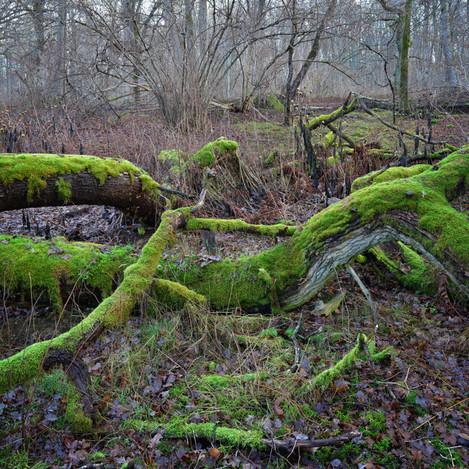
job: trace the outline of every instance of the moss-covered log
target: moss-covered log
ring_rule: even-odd
[[[334,274],[336,269],[349,263],[354,257],[376,245],[391,241],[400,241],[410,246],[434,264],[442,268],[465,294],[469,296],[469,276],[466,269],[469,264],[469,224],[466,217],[452,208],[449,202],[466,191],[469,185],[469,157],[467,148],[452,154],[434,166],[419,167],[416,171],[396,175],[396,169],[391,169],[392,175],[389,180],[383,172],[383,182],[374,182],[316,215],[284,243],[257,255],[243,258],[231,262],[226,260],[211,264],[202,269],[195,264],[179,272],[173,269],[166,272],[161,268],[159,274],[181,282],[206,297],[211,304],[218,308],[239,306],[244,309],[264,311],[271,309],[271,287],[265,280],[265,275],[260,275],[260,269],[264,269],[273,280],[281,306],[286,310],[292,310],[312,298]]]
[[[466,216],[453,209],[449,202],[469,189],[469,146],[452,154],[434,166],[423,167],[412,173],[397,174],[396,171],[389,177],[367,179],[367,186],[316,215],[283,243],[257,255],[243,257],[235,261],[223,260],[201,267],[196,263],[178,271],[173,265],[170,270],[159,264],[160,255],[167,243],[173,239],[175,230],[191,228],[192,210],[187,208],[165,213],[160,226],[143,250],[140,259],[126,270],[122,285],[81,323],[66,333],[50,341],[32,345],[13,357],[0,362],[0,392],[36,375],[40,370],[44,359],[50,351],[59,349],[78,350],[94,330],[116,325],[125,321],[142,292],[151,286],[155,271],[157,276],[178,283],[156,282],[156,287],[169,305],[177,295],[204,303],[205,299],[216,308],[240,307],[246,310],[270,311],[278,306],[290,311],[312,298],[334,276],[336,269],[348,264],[359,254],[379,244],[390,241],[400,241],[410,246],[431,262],[442,268],[458,287],[469,297],[469,223]],[[208,220],[203,228],[223,230],[231,226]],[[194,223],[194,228],[200,229],[200,223]],[[176,283],[185,286],[181,290]]]
[[[102,299],[112,294],[113,290],[120,282],[120,277],[126,267],[134,263],[137,259],[134,249],[129,246],[123,247],[116,246],[111,248],[88,242],[71,243],[60,237],[47,241],[42,241],[37,239],[21,238],[1,235],[0,240],[0,276],[3,280],[3,292],[9,296],[10,302],[16,293],[21,295],[20,300],[26,300],[31,301],[31,293],[35,301],[40,298],[44,301],[49,301],[58,311],[73,290],[77,301],[82,302],[79,297],[91,296]]]
[[[158,194],[160,186],[144,171],[123,159],[106,159],[92,156],[76,155],[26,154],[18,155],[2,154],[0,158],[0,211],[31,207],[73,205],[85,204],[114,206],[128,215],[139,219],[152,226],[156,224],[164,205]]]
[[[161,254],[168,243],[172,242],[176,227],[181,224],[183,216],[190,213],[188,208],[165,213],[159,226],[144,248],[137,262],[126,268],[122,282],[112,295],[105,299],[93,312],[77,325],[65,333],[46,341],[35,343],[15,355],[0,362],[0,394],[5,391],[39,375],[47,358],[57,351],[69,352],[77,355],[90,338],[94,338],[105,329],[125,322],[139,298],[149,288]]]

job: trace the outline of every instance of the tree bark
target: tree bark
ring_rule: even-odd
[[[31,155],[0,155],[0,211],[11,210],[30,207],[74,205],[86,204],[93,205],[109,205],[117,208],[127,215],[139,219],[150,226],[156,226],[162,211],[163,201],[158,195],[159,185],[141,170],[128,163],[87,156]],[[92,167],[102,167],[93,174]]]
[[[0,183],[0,211],[33,207],[78,205],[95,205],[114,206],[128,216],[138,219],[150,226],[156,226],[161,213],[157,203],[154,198],[143,190],[141,180],[137,177],[132,181],[129,173],[123,173],[115,177],[108,177],[104,183],[100,184],[92,174],[84,173],[47,178],[46,187],[38,193],[34,193],[28,200],[28,180],[16,181],[8,187]],[[72,193],[69,199],[63,200],[58,192],[59,178],[72,186]]]

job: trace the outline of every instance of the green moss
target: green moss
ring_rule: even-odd
[[[120,469],[127,469],[131,463],[132,467],[131,465],[132,468],[137,467],[143,467],[143,465],[142,461],[138,458],[136,458],[131,461],[127,462],[126,463],[122,465]]]
[[[343,462],[347,461],[351,463],[355,461],[363,452],[363,447],[352,442],[344,443],[343,448],[337,449],[331,447],[319,448],[315,454],[315,458],[322,464],[329,465],[335,458]],[[356,464],[353,466],[345,466],[348,467],[352,467],[356,466]]]
[[[330,147],[334,143],[335,139],[335,135],[333,131],[331,131],[326,134],[325,134],[321,140],[321,142],[322,146],[326,149]]]
[[[173,226],[175,217],[190,214],[190,207],[171,212],[165,212],[162,216],[160,225],[143,249],[140,257],[135,264],[127,268],[124,272],[124,279],[119,287],[84,319],[78,324],[66,332],[53,339],[33,344],[14,355],[5,359],[0,362],[0,394],[18,384],[23,383],[34,377],[38,376],[42,367],[42,362],[46,353],[52,350],[67,350],[74,351],[77,343],[81,342],[88,333],[95,330],[99,326],[106,328],[121,324],[127,319],[139,296],[148,289],[156,269],[161,254],[174,232]]]
[[[271,152],[268,157],[264,160],[264,165],[267,166],[271,166],[274,164],[275,160],[278,156],[278,151],[276,150],[272,152]]]
[[[20,449],[15,451],[11,447],[7,446],[5,448],[0,450],[0,467],[4,468],[21,469],[29,469],[31,468],[28,454],[24,450]]]
[[[86,284],[90,288],[99,290],[103,298],[111,294],[115,280],[125,267],[134,261],[132,247],[114,247],[108,250],[102,246],[88,242],[70,243],[61,238],[56,238],[49,242],[40,241],[28,238],[15,238],[2,235],[0,239],[0,275],[8,280],[5,286],[11,292],[22,291],[31,292],[38,296],[44,291],[43,300],[49,298],[58,310],[62,307],[61,287],[62,283],[72,284],[77,283],[78,287]]]
[[[228,140],[221,136],[220,138],[206,145],[193,156],[193,160],[200,165],[201,168],[210,167],[215,163],[217,156],[222,156],[227,153],[231,153],[236,154],[238,148],[238,144],[236,142]]]
[[[380,409],[381,410],[373,411],[369,411],[366,413],[366,417],[369,424],[369,427],[373,430],[374,430],[378,431],[382,433],[386,431],[386,418],[383,411]]]
[[[72,430],[77,432],[84,433],[90,433],[92,426],[92,422],[90,418],[84,413],[82,404],[81,403],[81,397],[77,390],[73,386],[69,386],[69,391],[67,397],[67,405],[65,417],[71,426]]]
[[[278,332],[276,328],[271,327],[262,331],[259,333],[259,337],[276,337],[278,336]]]
[[[441,255],[441,250],[450,247],[461,261],[469,260],[469,228],[466,217],[455,210],[448,204],[446,199],[456,187],[463,187],[469,185],[469,159],[464,148],[460,151],[452,154],[440,162],[438,170],[418,168],[417,174],[410,178],[397,179],[372,185],[364,188],[313,217],[305,226],[301,233],[293,237],[292,241],[297,243],[299,249],[320,247],[322,241],[344,230],[351,222],[360,220],[362,224],[370,223],[380,217],[385,222],[393,223],[392,218],[386,218],[387,212],[403,211],[416,213],[419,217],[419,227],[439,236],[435,243],[422,238],[425,247],[436,255]],[[409,230],[410,236],[415,236],[415,232]]]
[[[107,452],[103,451],[99,451],[97,452],[92,454],[88,456],[89,459],[94,461],[98,460],[103,459],[109,456],[109,455]]]
[[[402,167],[402,166],[390,168],[383,172],[377,171],[368,174],[355,180],[352,185],[352,192],[354,192],[370,185],[393,181],[399,179],[408,178],[422,173],[430,168],[431,165],[423,164],[407,167]]]
[[[283,113],[285,108],[284,107],[283,103],[279,100],[275,94],[271,93],[267,93],[266,98],[266,103],[269,108],[273,110],[278,112]]]
[[[271,289],[266,287],[266,282],[259,274],[259,269],[264,269],[272,278],[278,291],[283,291],[286,285],[298,278],[298,270],[305,268],[302,261],[303,254],[287,242],[255,256],[243,256],[233,261],[226,260],[211,263],[202,269],[196,262],[187,264],[183,269],[172,266],[167,268],[163,265],[158,274],[183,284],[209,299],[211,305],[223,309],[237,306],[242,303],[244,309],[263,310],[271,309]]]
[[[248,224],[242,220],[234,219],[236,220],[210,219],[201,219],[191,218],[187,224],[187,229],[192,230],[206,230],[222,232],[227,231],[239,231],[258,234],[266,236],[291,236],[296,232],[298,228],[294,226],[289,226],[282,223],[271,225],[262,225]]]
[[[158,160],[169,165],[169,172],[175,175],[180,175],[186,170],[188,165],[190,161],[188,157],[185,153],[180,150],[176,150],[166,150],[162,151],[158,157]]]
[[[35,191],[39,181],[49,178],[66,174],[76,174],[87,171],[91,174],[98,180],[100,184],[104,183],[107,177],[117,177],[120,173],[128,172],[132,177],[136,174],[142,173],[143,171],[124,159],[106,159],[92,156],[78,155],[25,154],[2,154],[0,157],[0,178],[5,185],[10,185],[16,180],[22,180],[27,177],[34,180],[28,182],[28,187],[31,186],[31,192]]]
[[[56,369],[55,371],[42,377],[41,378],[38,383],[38,390],[43,391],[45,395],[51,396],[58,391],[63,394],[66,393],[70,385],[68,383],[65,377],[65,373],[60,369]]]
[[[159,184],[155,181],[148,175],[147,174],[143,174],[139,176],[139,177],[142,187],[143,190],[148,192],[148,193],[154,197],[156,197],[156,196],[158,192]]]
[[[415,291],[421,291],[430,294],[436,293],[437,289],[437,274],[439,270],[438,268],[427,263],[422,257],[409,247],[400,242],[398,243],[402,250],[406,261],[412,269],[404,275],[402,273],[398,277],[401,282],[407,287]]]
[[[46,181],[42,179],[38,175],[34,174],[30,174],[28,178],[28,179],[27,199],[29,203],[35,196],[39,195],[41,191],[45,189],[47,185]]]
[[[437,438],[437,439],[431,441],[431,443],[438,455],[438,461],[435,461],[433,468],[441,468],[441,469],[449,467],[449,461],[451,461],[451,467],[456,467],[460,468],[465,467],[460,451],[455,451],[456,448],[450,447]]]
[[[342,106],[331,113],[327,115],[320,115],[309,120],[306,124],[310,129],[313,129],[320,126],[324,124],[331,123],[343,114],[351,112],[356,107],[357,103],[357,99],[353,97],[353,99],[348,106]]]
[[[377,261],[384,265],[386,269],[394,275],[400,283],[411,290],[423,292],[429,294],[434,294],[437,290],[438,267],[432,265],[427,262],[417,253],[412,249],[401,242],[398,242],[407,265],[406,267],[402,266],[398,260],[391,260],[382,249],[376,247],[371,249],[370,253],[375,257]]]
[[[266,373],[251,373],[247,374],[234,376],[223,376],[214,374],[210,374],[204,375],[199,376],[199,380],[203,383],[214,388],[231,388],[246,382],[261,381],[269,378],[269,375]]]
[[[61,177],[60,177],[56,183],[56,184],[58,188],[58,195],[59,197],[65,204],[68,203],[71,198],[72,194],[72,186],[70,182],[66,181]]]
[[[355,259],[355,261],[361,264],[365,264],[367,263],[367,259],[366,256],[362,255],[358,255]]]
[[[315,388],[324,389],[332,381],[341,375],[354,364],[357,360],[366,358],[365,347],[368,347],[371,357],[375,360],[379,360],[394,353],[395,353],[393,348],[389,347],[379,353],[375,353],[374,341],[366,338],[364,334],[359,334],[357,340],[356,346],[331,368],[325,370],[311,380],[307,385],[302,388],[304,390],[309,390]]]
[[[222,443],[238,447],[266,449],[262,442],[263,435],[261,431],[249,430],[250,431],[236,429],[223,426],[219,426],[213,423],[203,423],[199,424],[189,423],[184,423],[177,419],[173,419],[166,424],[155,423],[146,421],[130,421],[127,426],[137,431],[148,431],[155,432],[163,429],[163,435],[167,437],[174,438],[198,437],[210,440],[214,439]]]
[[[469,228],[465,216],[457,212],[447,203],[446,198],[459,184],[465,173],[469,173],[469,159],[463,151],[453,154],[441,161],[438,170],[418,168],[419,173],[410,178],[396,179],[375,184],[364,188],[318,214],[296,231],[292,238],[282,244],[255,256],[243,257],[233,262],[227,261],[212,264],[202,269],[195,265],[193,269],[189,266],[182,272],[167,273],[176,276],[176,280],[210,299],[213,305],[223,308],[240,304],[245,308],[264,308],[271,303],[265,282],[259,275],[259,269],[264,269],[275,282],[276,288],[280,295],[301,278],[308,268],[309,257],[323,251],[325,242],[332,238],[345,235],[351,224],[355,227],[378,223],[382,226],[395,223],[393,217],[387,217],[388,211],[392,214],[399,210],[418,214],[420,228],[438,235],[437,242],[421,239],[425,247],[436,255],[441,254],[441,250],[451,246],[460,261],[469,260]],[[297,307],[298,303],[291,301],[287,304],[288,310]],[[415,232],[409,228],[409,236],[415,236]],[[192,226],[189,221],[189,227],[199,228],[203,225]],[[399,229],[405,232],[405,227],[399,224]],[[233,292],[228,297],[227,291]],[[236,290],[231,286],[236,284]]]
[[[157,294],[158,299],[165,304],[177,305],[181,307],[184,305],[187,300],[199,305],[206,305],[207,301],[205,297],[177,282],[173,282],[165,279],[156,279],[153,283],[152,288]]]
[[[142,170],[126,160],[118,158],[102,158],[84,155],[21,154],[1,154],[0,159],[0,179],[4,185],[9,186],[15,181],[28,180],[27,195],[29,201],[47,186],[46,180],[50,178],[70,174],[77,174],[83,172],[88,172],[96,178],[99,184],[103,184],[108,177],[117,177],[123,173],[129,173],[132,182],[137,174],[140,178],[143,189],[155,195],[159,185],[154,181]],[[57,182],[59,198],[67,203],[71,197],[71,184],[60,178]]]

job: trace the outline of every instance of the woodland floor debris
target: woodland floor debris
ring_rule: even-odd
[[[348,273],[341,270],[318,297],[326,303],[340,290],[346,291],[344,301],[337,311],[324,318],[310,314],[316,304],[307,304],[294,314],[274,316],[243,316],[237,313],[209,315],[192,311],[163,311],[148,297],[127,328],[107,332],[84,351],[101,419],[96,435],[83,435],[72,431],[65,417],[69,398],[62,370],[41,379],[35,394],[22,386],[4,395],[0,407],[1,463],[16,468],[44,464],[36,467],[80,467],[92,461],[111,468],[139,458],[146,466],[165,467],[246,467],[252,463],[272,467],[326,467],[338,461],[347,468],[369,463],[382,467],[465,467],[468,463],[468,360],[467,307],[456,301],[407,291],[371,263],[354,264],[354,268],[372,296],[380,319],[380,327],[376,338],[379,351],[392,345],[400,354],[371,368],[366,358],[343,373],[321,394],[293,396],[286,383],[296,388],[329,368],[353,348],[358,333],[373,328],[368,303]],[[190,437],[172,440],[150,432],[137,433],[124,429],[124,421],[139,419],[169,422],[171,418],[186,419],[190,423],[258,431],[291,442],[323,439],[358,431],[360,436],[342,446],[321,448],[312,454],[307,452],[262,451],[219,444],[211,437],[203,440]],[[48,332],[39,330],[38,324],[50,311],[35,305],[33,309],[3,303],[3,335],[10,338],[3,344],[2,356],[9,356],[12,348],[20,349],[30,342],[47,338]],[[118,232],[117,224],[102,225],[95,207],[78,235],[102,242],[99,235],[113,243]],[[271,380],[255,387],[246,380],[228,389],[206,384],[201,376],[237,376],[251,373],[267,373]],[[257,250],[259,246],[248,246],[245,240],[256,238],[237,233],[216,235],[226,255]],[[295,336],[300,346],[299,366],[288,381],[275,379],[291,368],[296,359],[292,336],[301,315],[301,328]],[[287,215],[301,210],[301,200],[283,205]],[[70,322],[87,316],[88,312],[75,304]],[[35,335],[13,331],[13,316]],[[86,232],[96,224],[102,232],[94,238]],[[467,199],[459,198],[460,211],[468,211]],[[184,246],[184,255],[176,259],[181,263],[191,248],[189,243]],[[190,239],[202,253],[201,240],[195,236]],[[126,223],[138,239],[138,226]],[[37,225],[47,227],[47,221],[39,218]],[[276,243],[269,239],[261,243]],[[156,319],[147,316],[152,311]]]

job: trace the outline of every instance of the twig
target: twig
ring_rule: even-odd
[[[352,276],[357,283],[367,299],[370,305],[370,306],[373,316],[376,325],[380,324],[379,323],[375,307],[371,295],[368,290],[365,286],[361,281],[354,269],[349,265],[347,265],[346,268],[347,270]]]
[[[292,439],[290,440],[262,439],[261,441],[263,445],[270,446],[274,445],[276,448],[280,448],[288,451],[292,451],[295,447],[300,448],[314,448],[319,447],[332,446],[346,443],[347,442],[354,438],[359,437],[361,433],[356,431],[339,436],[325,439],[315,440],[311,439],[303,440]]]
[[[328,128],[335,133],[335,134],[348,143],[351,148],[356,149],[356,145],[355,144],[351,138],[344,134],[337,128],[331,124],[326,124],[327,129]]]
[[[192,194],[187,194],[183,192],[179,191],[175,189],[165,187],[160,185],[159,187],[158,185],[158,190],[172,194],[173,194],[186,198],[194,199],[197,196]]]
[[[412,430],[413,433],[415,431],[424,425],[428,423],[437,417],[437,415],[435,415],[425,421]],[[446,409],[444,410],[449,410],[456,406],[465,402],[465,401],[469,400],[469,397],[466,397],[466,398],[454,404]]]
[[[372,116],[384,125],[389,128],[396,131],[401,135],[405,135],[414,139],[417,139],[425,143],[435,145],[447,145],[447,142],[443,141],[436,141],[430,142],[423,137],[414,134],[408,131],[403,130],[398,127],[394,125],[389,123],[381,118],[376,114],[369,109],[368,109],[366,105],[360,102],[360,105],[364,112]]]

